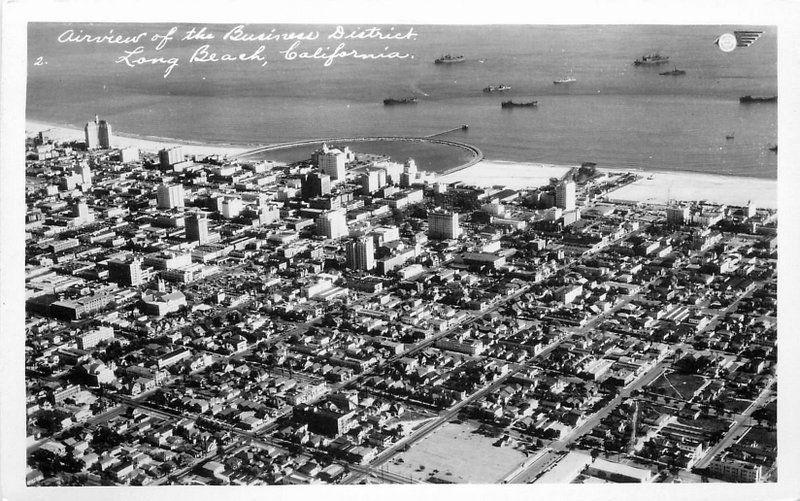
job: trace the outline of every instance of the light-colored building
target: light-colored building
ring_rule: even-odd
[[[109,148],[113,138],[111,126],[106,120],[99,120],[96,114],[94,121],[87,122],[84,127],[85,141],[87,149]]]
[[[348,242],[346,251],[347,263],[348,268],[359,270],[371,270],[375,268],[375,249],[373,239],[369,236],[363,236]]]
[[[569,211],[576,209],[576,186],[574,182],[570,180],[559,182],[556,188],[556,207]]]
[[[384,169],[376,168],[368,168],[362,175],[360,179],[361,187],[363,193],[369,194],[373,193],[383,187],[387,185],[386,172]]]
[[[341,150],[334,148],[330,148],[324,143],[321,150],[317,154],[318,165],[321,170],[330,177],[332,181],[339,181],[344,180],[346,171],[346,153]]]
[[[220,204],[220,212],[223,217],[227,219],[232,219],[238,217],[241,213],[244,207],[242,200],[240,198],[232,197],[230,198],[226,197]]]
[[[134,162],[139,160],[139,149],[131,146],[119,149],[119,157],[121,162],[124,163]]]
[[[157,189],[157,204],[158,208],[170,209],[180,207],[184,207],[184,190],[182,184],[160,184]]]
[[[345,211],[342,209],[336,209],[321,213],[315,220],[317,234],[332,239],[348,235],[348,229]]]
[[[161,167],[166,169],[184,160],[184,156],[182,148],[183,147],[178,146],[170,148],[166,148],[159,151],[159,159]]]
[[[98,118],[96,115],[94,121],[87,122],[84,128],[86,149],[87,148],[88,150],[100,148],[99,137],[99,129]]]
[[[669,207],[666,209],[667,223],[672,224],[683,224],[689,220],[690,214],[689,207],[685,206],[678,206],[674,207]]]
[[[428,236],[433,239],[453,239],[457,238],[461,235],[462,231],[459,224],[459,217],[458,213],[454,213],[437,210],[431,211],[428,215]]]

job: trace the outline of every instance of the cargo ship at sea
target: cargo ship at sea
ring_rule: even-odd
[[[744,96],[739,98],[740,104],[759,103],[770,103],[777,102],[777,96],[761,97],[756,97],[749,95]]]
[[[640,58],[635,60],[634,63],[635,66],[655,66],[665,64],[669,62],[669,56],[663,56],[657,52],[653,52],[643,56]]]
[[[568,84],[576,82],[576,79],[570,76],[566,76],[552,82],[554,83],[552,84],[557,85]]]
[[[501,103],[501,108],[527,107],[537,107],[539,102],[535,100],[528,102],[523,102],[505,101]]]
[[[512,90],[510,85],[503,84],[499,84],[497,85],[490,85],[484,88],[483,91],[484,93],[501,92]]]
[[[406,97],[404,98],[388,98],[383,100],[383,105],[395,105],[412,104],[416,104],[418,98],[414,97]]]
[[[464,55],[456,55],[446,54],[434,60],[434,64],[447,64],[460,63],[465,61]]]
[[[686,75],[686,71],[677,69],[677,67],[673,67],[675,68],[672,70],[659,73],[659,75],[666,76],[682,76]]]

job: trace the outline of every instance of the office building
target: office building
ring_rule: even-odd
[[[166,184],[160,184],[157,189],[157,204],[158,208],[169,209],[180,207],[184,207],[184,190],[182,184],[174,184],[170,185]]]
[[[362,193],[367,194],[372,194],[387,184],[386,177],[386,173],[385,169],[373,168],[365,171],[360,178]]]
[[[331,193],[331,178],[328,174],[315,172],[306,176],[306,177],[302,182],[301,190],[303,199],[307,199],[327,195]]]
[[[346,251],[347,267],[356,270],[372,270],[375,266],[375,248],[373,239],[369,236],[363,236],[350,241],[347,245]]]
[[[461,229],[459,225],[459,217],[458,213],[454,213],[437,210],[429,213],[428,218],[428,236],[433,239],[454,239],[461,235]]]
[[[348,230],[345,211],[342,209],[334,209],[336,210],[327,211],[321,214],[315,220],[317,234],[332,239],[348,235]]]
[[[346,154],[341,150],[334,148],[330,148],[325,144],[323,144],[322,148],[316,155],[319,168],[326,174],[330,176],[331,180],[336,181],[340,181],[344,180],[346,171],[345,167],[346,161]]]
[[[208,229],[208,220],[205,214],[197,213],[188,216],[186,219],[186,236],[188,241],[198,241],[201,245],[209,242]]]
[[[227,219],[232,219],[238,217],[241,213],[244,207],[242,200],[239,198],[234,197],[228,198],[227,197],[220,202],[220,212],[223,217]]]
[[[568,180],[567,181],[563,181],[557,184],[556,189],[556,207],[569,211],[576,209],[576,186],[574,181]]]
[[[142,258],[127,258],[125,259],[113,259],[108,262],[109,280],[122,285],[131,286],[138,286],[144,283],[144,275],[142,271]]]

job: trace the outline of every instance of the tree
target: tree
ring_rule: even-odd
[[[599,449],[598,449],[595,448],[590,451],[590,454],[592,461],[593,464],[598,457],[599,457],[600,453]]]

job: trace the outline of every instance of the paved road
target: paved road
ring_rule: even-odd
[[[543,471],[558,459],[562,452],[568,450],[569,446],[586,433],[590,431],[619,405],[624,399],[629,397],[633,392],[648,384],[662,373],[665,369],[667,362],[662,360],[618,392],[619,393],[601,409],[595,413],[581,425],[574,429],[565,437],[554,442],[548,447],[549,452],[508,480],[509,483],[528,483],[535,480]]]
[[[694,468],[699,469],[706,468],[716,455],[745,433],[749,428],[749,424],[750,417],[754,411],[765,405],[772,394],[772,388],[776,381],[773,377],[765,388],[761,391],[759,395],[747,409],[735,417],[733,423],[722,439],[716,444],[708,449],[704,455],[695,463]],[[747,427],[746,429],[742,430],[743,427]]]

